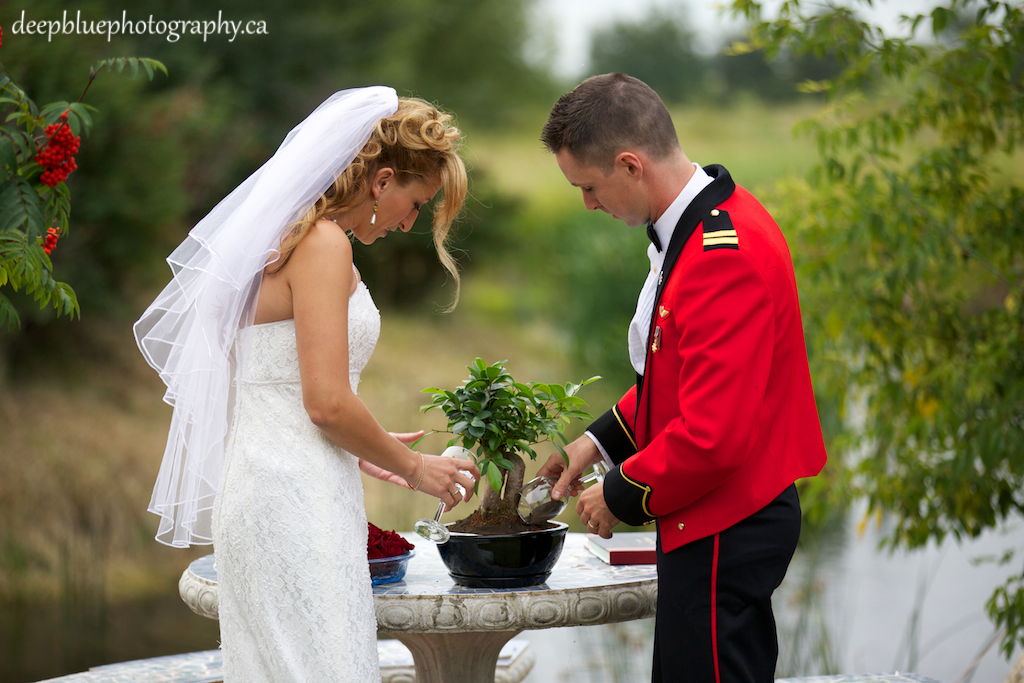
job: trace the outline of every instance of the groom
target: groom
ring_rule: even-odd
[[[630,226],[647,226],[651,267],[628,332],[629,357],[638,377],[635,385],[567,449],[568,465],[556,453],[539,472],[560,476],[554,495],[561,498],[581,471],[603,458],[615,466],[605,479],[581,493],[576,510],[590,531],[607,538],[620,520],[632,525],[658,523],[658,597],[652,680],[697,682],[772,681],[779,647],[769,598],[784,576],[799,537],[800,511],[794,480],[818,474],[827,459],[810,380],[792,261],[784,237],[766,210],[719,165],[703,167],[690,162],[680,147],[670,115],[657,94],[641,81],[615,72],[588,79],[557,100],[541,136],[568,181],[581,190],[585,208],[605,211]]]

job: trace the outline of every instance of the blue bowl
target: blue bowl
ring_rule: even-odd
[[[408,553],[400,556],[372,559],[368,560],[372,585],[378,585],[396,582],[404,578],[406,572],[409,559],[416,553],[411,549]]]

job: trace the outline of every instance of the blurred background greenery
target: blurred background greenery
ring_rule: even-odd
[[[464,132],[472,193],[455,239],[464,278],[461,304],[453,314],[438,314],[454,292],[431,250],[426,218],[410,236],[393,235],[368,249],[357,244],[355,258],[383,314],[382,340],[360,386],[360,394],[387,429],[401,431],[438,426],[419,413],[422,387],[457,385],[471,359],[506,360],[518,379],[563,382],[601,373],[605,379],[584,392],[597,413],[634,381],[624,350],[625,331],[647,268],[644,235],[583,207],[537,139],[553,100],[586,75],[621,69],[650,83],[670,105],[684,150],[698,163],[724,163],[739,183],[767,197],[786,179],[802,177],[818,160],[813,141],[792,136],[793,125],[821,109],[822,96],[797,92],[796,83],[838,73],[830,55],[730,54],[725,48],[738,35],[721,35],[713,50],[699,49],[682,1],[628,21],[610,22],[593,34],[588,70],[566,77],[551,68],[557,27],[537,27],[532,0],[396,0],[388,3],[226,0],[215,9],[194,0],[137,0],[127,10],[129,17],[264,20],[269,35],[166,40],[166,36],[31,36],[11,34],[10,26],[25,9],[29,18],[58,19],[65,10],[96,18],[119,18],[126,7],[110,0],[86,0],[71,8],[57,0],[33,0],[30,6],[0,5],[0,62],[37,103],[78,97],[91,64],[112,56],[147,56],[164,62],[170,73],[151,82],[101,73],[86,100],[98,109],[93,135],[83,141],[78,170],[69,177],[73,225],[52,256],[56,272],[78,292],[82,321],[60,320],[13,295],[23,322],[21,330],[0,334],[0,679],[14,682],[54,676],[104,662],[216,646],[216,624],[194,618],[176,597],[176,580],[190,559],[210,550],[172,551],[152,541],[156,519],[144,511],[162,451],[171,409],[161,403],[162,385],[135,349],[130,326],[170,276],[164,258],[217,202],[272,154],[288,130],[334,90],[381,82],[454,111]],[[381,527],[405,530],[433,509],[434,501],[365,480],[369,519]],[[839,432],[839,406],[824,398],[820,406],[828,440]],[[814,521],[825,530],[836,521],[819,506]],[[838,481],[831,469],[818,488]],[[424,444],[440,451],[438,437]]]

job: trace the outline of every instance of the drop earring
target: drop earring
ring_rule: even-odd
[[[378,207],[376,200],[373,209],[373,214],[371,217],[370,222],[370,226],[375,225],[377,211]]]

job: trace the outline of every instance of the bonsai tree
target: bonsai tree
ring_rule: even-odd
[[[476,452],[482,480],[488,482],[480,498],[481,522],[520,522],[516,511],[517,495],[524,484],[525,464],[522,453],[536,460],[535,445],[549,440],[568,462],[563,446],[568,442],[562,430],[572,417],[591,419],[590,415],[582,409],[587,403],[576,395],[581,388],[599,379],[596,375],[578,384],[519,383],[515,381],[501,361],[488,365],[478,357],[468,368],[471,374],[464,384],[453,391],[436,388],[422,390],[433,395],[433,401],[422,408],[423,412],[438,408],[444,411],[448,421],[447,433],[454,435],[447,445],[460,445]]]

